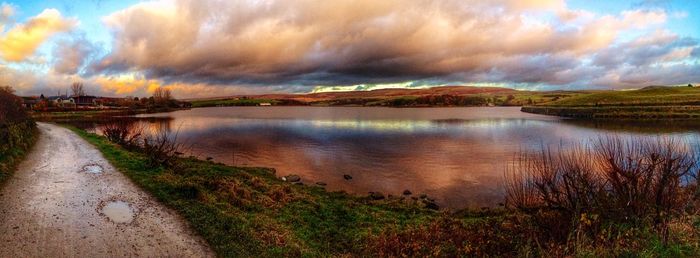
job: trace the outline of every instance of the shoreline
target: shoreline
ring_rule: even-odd
[[[33,112],[29,114],[34,120],[44,122],[60,122],[71,121],[76,119],[85,120],[96,119],[96,120],[113,117],[132,116],[143,114],[166,113],[192,109],[190,108],[170,108],[168,109],[151,110],[143,109],[137,109],[121,110],[115,109],[93,110],[84,110],[48,112]]]
[[[700,106],[605,106],[601,107],[579,106],[522,106],[521,112],[536,114],[579,119],[603,120],[608,119],[643,120],[700,120]]]

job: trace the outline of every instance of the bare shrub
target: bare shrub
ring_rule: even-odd
[[[116,119],[111,121],[110,121],[103,126],[102,133],[108,140],[112,142],[120,145],[128,149],[134,149],[139,147],[139,143],[143,132],[143,128],[136,123],[132,121],[128,121],[123,119]]]
[[[565,224],[565,231],[555,237],[560,238],[585,227],[588,232],[595,233],[598,229],[594,225],[619,222],[639,225],[648,223],[665,233],[669,219],[680,216],[693,201],[696,186],[698,161],[697,148],[693,148],[690,143],[671,138],[654,139],[603,137],[588,145],[578,145],[565,149],[561,148],[555,152],[546,147],[536,154],[523,153],[506,171],[505,184],[507,207],[519,210],[533,215],[540,226],[552,229]],[[591,223],[590,217],[596,218],[596,223]]]
[[[176,161],[180,153],[184,153],[185,145],[177,142],[177,133],[173,134],[166,128],[160,128],[159,130],[143,138],[143,143],[141,147],[144,154],[149,158],[149,165],[153,167],[162,166],[171,167],[176,165]]]
[[[588,158],[592,153],[587,147],[581,145],[555,153],[549,148],[544,148],[537,154],[521,154],[518,160],[508,168],[506,176],[506,206],[526,211],[532,211],[544,208],[570,213],[578,213],[590,206],[595,199],[590,193],[600,189],[600,183],[596,179],[593,161]]]
[[[505,178],[506,200],[506,207],[516,209],[532,215],[534,223],[540,228],[541,238],[559,240],[566,239],[571,232],[571,228],[576,226],[579,215],[590,211],[597,199],[596,193],[602,188],[601,184],[596,178],[593,161],[587,157],[592,154],[590,149],[582,145],[578,145],[568,149],[557,151],[544,147],[537,153],[521,153],[518,159],[507,169]]]
[[[13,94],[14,90],[8,86],[0,86],[0,125],[24,122],[30,118],[22,107],[23,99]]]
[[[695,153],[691,146],[676,139],[663,139],[648,141],[623,141],[618,138],[600,139],[596,145],[597,150],[595,159],[601,169],[601,178],[606,181],[605,197],[610,210],[622,215],[642,218],[652,215],[656,223],[660,223],[664,214],[679,214],[691,197],[684,188],[694,184],[694,169],[698,161]]]
[[[103,125],[102,134],[110,141],[116,143],[130,150],[137,150],[143,153],[149,160],[148,165],[151,167],[165,166],[166,167],[174,167],[179,156],[183,154],[186,150],[185,144],[178,143],[177,137],[177,133],[171,133],[169,127],[159,127],[152,132],[146,131],[144,127],[140,126],[138,122],[125,119],[115,119]]]

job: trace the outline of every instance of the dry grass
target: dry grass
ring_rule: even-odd
[[[560,241],[580,239],[582,235],[595,236],[601,233],[611,224],[621,224],[653,228],[665,244],[669,236],[669,224],[687,214],[696,199],[698,167],[697,148],[686,142],[674,138],[653,139],[606,137],[599,139],[588,145],[577,145],[573,147],[556,151],[546,148],[535,154],[522,154],[506,173],[506,201],[507,207],[532,215],[536,224],[548,234],[548,238]]]
[[[145,133],[144,127],[138,124],[138,122],[125,119],[120,119],[116,118],[108,122],[103,126],[102,133],[108,140],[121,146],[129,150],[137,150],[146,155],[149,159],[149,167],[155,167],[162,166],[171,167],[175,166],[178,157],[186,151],[187,147],[183,144],[177,141],[178,133],[172,133],[168,128],[162,127],[150,133]]]

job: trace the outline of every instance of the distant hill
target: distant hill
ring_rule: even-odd
[[[215,98],[199,99],[189,99],[193,107],[234,106],[277,105],[304,105],[327,106],[379,106],[402,107],[451,106],[515,106],[539,104],[573,96],[580,92],[555,91],[544,92],[520,91],[508,88],[494,87],[450,86],[442,86],[423,89],[382,89],[366,91],[331,92],[300,94],[278,94],[244,95]]]
[[[368,91],[327,92],[302,94],[272,94],[250,95],[238,95],[223,97],[192,99],[184,99],[188,101],[217,100],[226,99],[239,98],[243,97],[257,99],[288,99],[309,102],[322,101],[347,98],[387,98],[407,96],[449,95],[462,96],[466,95],[490,93],[513,93],[518,91],[513,89],[498,87],[453,86],[441,86],[432,88],[420,89],[380,89]]]
[[[299,95],[291,95],[289,98],[301,101],[308,102],[329,100],[342,99],[368,99],[366,98],[382,99],[399,97],[412,96],[416,97],[434,95],[446,95],[463,96],[476,94],[513,93],[518,91],[509,88],[491,87],[454,86],[443,86],[424,89],[382,89],[367,91],[332,92],[322,93],[315,93]]]

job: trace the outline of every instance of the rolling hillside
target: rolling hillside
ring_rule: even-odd
[[[700,87],[678,87],[656,86],[650,86],[638,90],[620,91],[607,91],[582,95],[547,103],[544,105],[553,106],[651,106],[678,105],[700,105]]]
[[[532,113],[577,118],[591,118],[616,119],[620,118],[633,119],[700,119],[700,87],[684,87],[650,86],[638,90],[620,91],[607,91],[580,95],[556,101],[535,105],[523,107],[521,111]]]
[[[488,105],[505,106],[516,106],[532,104],[540,104],[581,94],[581,92],[555,91],[547,92],[521,91],[507,88],[493,87],[448,86],[423,89],[383,89],[368,91],[335,92],[300,94],[280,94],[246,95],[201,99],[190,99],[194,107],[219,106],[243,106],[258,105],[262,103],[270,103],[274,105],[308,105],[331,106],[394,106],[398,107],[415,106],[484,106]]]

